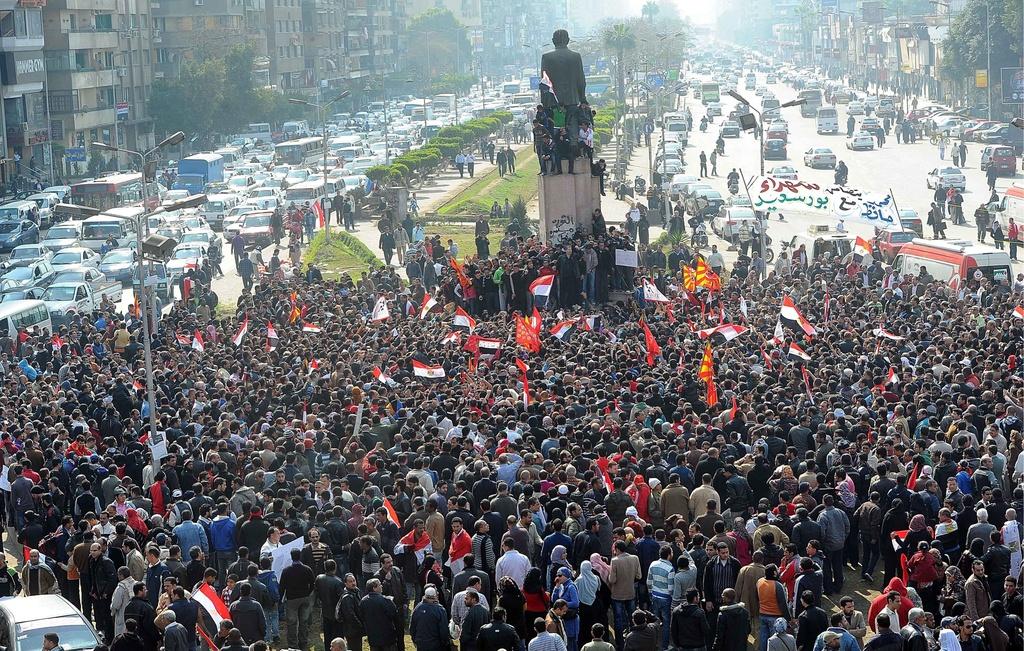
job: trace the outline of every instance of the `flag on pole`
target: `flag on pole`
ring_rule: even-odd
[[[529,388],[527,374],[529,367],[522,359],[516,357],[515,362],[517,367],[520,371],[522,375],[521,379],[523,384],[523,399],[524,407],[528,408],[530,404]]]
[[[431,310],[438,305],[436,299],[425,293],[422,307],[420,311],[420,320],[425,319]]]
[[[765,364],[765,368],[769,371],[773,371],[773,366],[771,356],[765,351],[763,347],[761,347],[760,352]]]
[[[1024,306],[1017,306],[1013,311],[1012,316],[1019,319],[1024,319]]]
[[[707,342],[699,369],[698,374],[699,379],[706,382],[713,381],[714,364],[712,347],[710,342]]]
[[[783,328],[781,319],[778,319],[775,327],[773,333],[772,343],[777,345],[782,343],[785,338],[785,334]]]
[[[533,353],[539,353],[541,349],[541,343],[538,333],[526,318],[517,315],[515,325],[515,340],[516,344]]]
[[[384,498],[383,506],[387,512],[388,518],[397,526],[401,527],[402,525],[400,520],[399,520],[397,512],[393,505],[388,498]]]
[[[880,327],[873,330],[872,333],[877,337],[884,338],[895,341],[900,341],[904,339],[904,337],[891,333],[881,327]]]
[[[294,305],[290,311],[289,316],[289,324],[292,324],[298,321],[301,317],[301,309],[298,305]]]
[[[191,343],[191,347],[199,352],[205,352],[205,346],[202,335],[201,330],[197,328],[194,332],[193,339]]]
[[[912,491],[916,490],[916,484],[922,469],[920,463],[915,463],[908,478],[907,483],[907,487]]]
[[[248,331],[249,323],[247,315],[243,318],[243,320],[240,327],[236,333],[232,338],[232,342],[236,347],[240,346],[242,342]]]
[[[828,324],[830,317],[831,304],[831,300],[830,293],[826,290],[824,301],[823,320],[825,324]]]
[[[552,288],[555,277],[555,274],[545,274],[547,275],[540,276],[529,285],[529,291],[536,296],[549,296]]]
[[[699,339],[717,339],[717,343],[726,343],[745,333],[748,329],[747,327],[730,324],[725,324],[697,331]]]
[[[378,366],[373,366],[373,377],[379,382],[387,386],[392,387],[396,386],[398,384]]]
[[[192,346],[192,339],[185,335],[179,332],[178,331],[175,335],[177,343],[186,346]]]
[[[529,326],[533,329],[535,333],[539,334],[541,329],[542,323],[542,318],[536,306],[535,306],[529,319]]]
[[[647,362],[649,366],[655,366],[656,358],[662,354],[661,348],[646,322],[642,317],[640,323],[644,331],[645,345],[647,352]]]
[[[477,322],[461,307],[457,307],[455,313],[453,320],[453,327],[460,328],[465,328],[472,334],[476,328]]]
[[[472,287],[472,282],[466,274],[461,264],[460,265],[455,257],[448,257],[449,263],[455,272],[460,285],[463,289],[465,291]]]
[[[455,331],[451,331],[441,340],[441,344],[446,344],[453,343],[457,345],[461,342],[461,332]]]
[[[801,366],[801,372],[805,386],[806,391],[809,399],[813,402],[813,394],[811,386],[811,380],[810,375],[805,366]]]
[[[230,619],[230,613],[228,608],[223,601],[215,588],[203,582],[192,593],[192,600],[196,602],[210,617],[213,621],[215,626],[219,626],[222,620]]]
[[[644,278],[642,286],[643,296],[643,300],[648,301],[662,303],[669,303],[669,300],[650,279]]]
[[[870,242],[857,235],[853,249],[853,258],[857,263],[861,263],[866,259],[871,258],[872,254],[872,246]]]
[[[886,386],[893,384],[898,384],[898,378],[895,371],[893,367],[890,367],[888,371],[885,383]]]
[[[322,203],[323,199],[320,199],[313,202],[312,209],[317,219],[318,227],[324,229],[326,221],[323,207]]]
[[[570,336],[575,329],[577,324],[577,320],[567,320],[557,323],[549,329],[549,333],[558,339],[564,341]]]
[[[446,377],[446,373],[443,367],[439,365],[430,365],[414,359],[412,361],[413,371],[415,376],[430,379],[441,379]]]
[[[807,321],[796,307],[794,302],[789,295],[784,297],[780,313],[780,318],[785,325],[792,329],[801,331],[808,336],[813,336],[817,334],[816,329]]]
[[[384,296],[380,296],[377,301],[372,312],[370,320],[372,322],[378,322],[386,320],[390,317],[390,312],[388,307],[386,298]]]

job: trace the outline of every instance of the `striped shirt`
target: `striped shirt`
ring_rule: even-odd
[[[671,598],[673,589],[674,568],[670,562],[664,559],[659,559],[650,565],[648,571],[647,584],[648,588],[652,594],[666,598]]]
[[[528,651],[567,651],[566,644],[560,636],[545,631],[538,634],[534,639],[529,642]]]

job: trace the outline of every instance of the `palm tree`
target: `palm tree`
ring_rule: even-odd
[[[641,15],[653,24],[655,17],[660,11],[660,7],[655,0],[649,0],[642,6]]]
[[[617,83],[617,98],[620,103],[625,103],[625,54],[637,47],[637,39],[632,29],[627,24],[619,23],[608,27],[602,37],[607,47],[616,53]]]

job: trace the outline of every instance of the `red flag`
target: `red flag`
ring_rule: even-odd
[[[396,525],[400,527],[401,523],[399,519],[396,511],[389,499],[385,497],[383,505],[387,512],[388,516]]]
[[[810,375],[805,366],[801,366],[801,371],[807,394],[809,399],[813,402],[813,394],[811,386],[811,380]]]
[[[523,399],[524,407],[529,407],[530,403],[529,387],[528,383],[527,372],[529,370],[529,366],[520,358],[516,358],[515,361],[517,368],[522,372],[523,394]]]
[[[916,490],[916,483],[918,479],[921,469],[921,465],[919,463],[915,463],[908,478],[907,485],[908,489],[912,491]]]
[[[472,287],[472,282],[466,274],[463,268],[454,257],[449,257],[449,262],[455,272],[460,284],[465,292]]]
[[[713,381],[714,375],[714,366],[712,348],[710,341],[705,346],[704,354],[698,372],[698,378],[703,381],[708,382]]]
[[[230,619],[230,613],[228,608],[224,603],[216,589],[205,583],[201,583],[192,593],[192,600],[196,602],[210,617],[213,621],[215,626],[219,626],[221,621]]]
[[[729,412],[729,422],[734,421],[738,413],[738,406],[737,401],[735,395],[732,398],[732,406]]]
[[[661,348],[656,339],[643,318],[641,318],[640,323],[644,331],[645,344],[647,352],[647,362],[649,366],[654,366],[657,357],[661,355]]]
[[[524,317],[517,316],[516,321],[515,340],[517,345],[521,346],[530,352],[537,353],[541,352],[541,343],[538,333]]]
[[[322,204],[322,199],[320,200],[314,201],[312,209],[317,218],[319,228],[324,228],[326,223],[324,211]]]

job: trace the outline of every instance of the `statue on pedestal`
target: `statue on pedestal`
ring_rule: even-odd
[[[565,127],[575,152],[578,144],[579,128],[582,117],[590,122],[589,107],[586,98],[586,81],[581,55],[568,48],[569,35],[566,30],[560,29],[553,32],[552,41],[555,49],[542,55],[541,66],[541,104],[553,112],[559,110],[565,112]],[[585,110],[587,115],[581,115]]]

